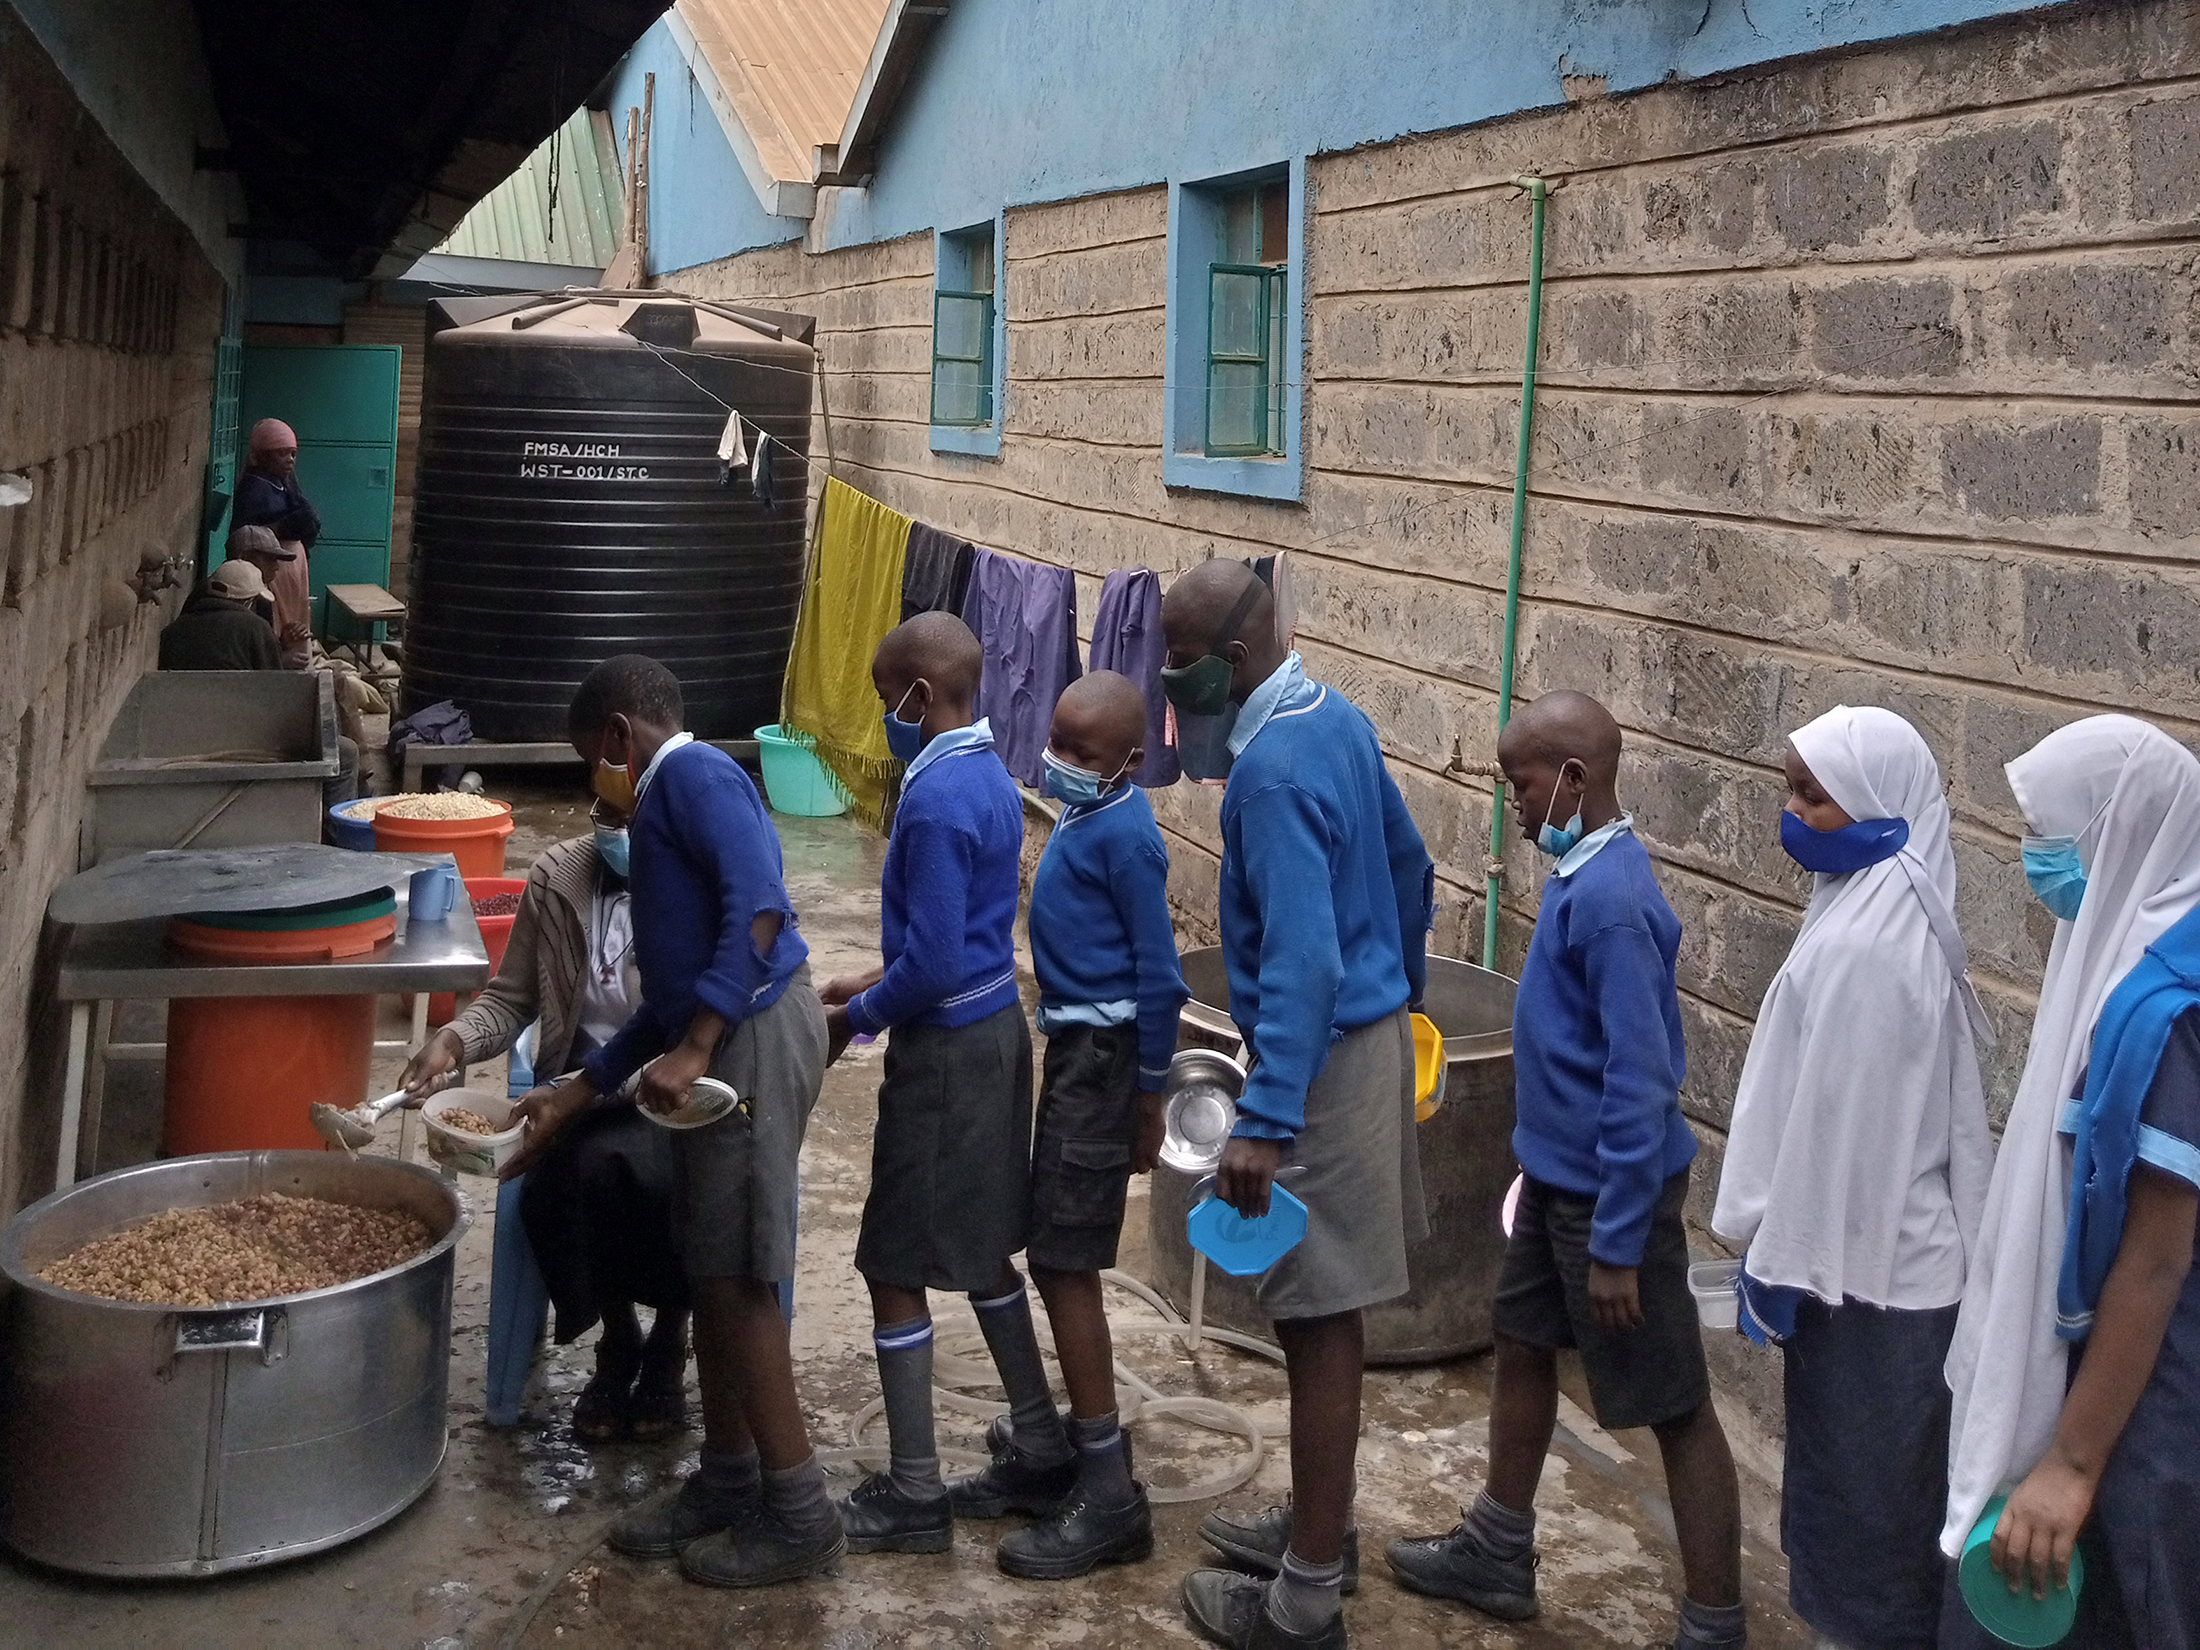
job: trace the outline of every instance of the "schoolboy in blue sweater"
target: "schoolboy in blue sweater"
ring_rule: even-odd
[[[882,876],[882,966],[825,987],[831,1052],[836,1057],[851,1036],[891,1030],[856,1262],[869,1287],[890,1439],[890,1471],[867,1477],[842,1506],[851,1551],[946,1552],[952,1544],[951,1501],[939,1473],[932,1399],[932,1335],[927,1289],[968,1292],[1010,1403],[1014,1448],[994,1487],[1025,1498],[1057,1479],[1075,1456],[1051,1397],[1022,1280],[1009,1258],[1025,1246],[1030,1204],[1031,1045],[1016,982],[1013,929],[1019,897],[1023,827],[1020,795],[994,749],[989,724],[972,718],[982,656],[976,638],[956,616],[933,611],[908,620],[884,638],[872,662],[890,749],[907,764]]]
[[[1730,1453],[1713,1407],[1687,1267],[1682,1209],[1696,1143],[1678,1109],[1685,1054],[1674,970],[1681,929],[1615,796],[1622,732],[1604,707],[1581,693],[1552,691],[1517,713],[1499,740],[1499,760],[1516,800],[1523,834],[1558,861],[1544,892],[1514,1010],[1516,1151],[1526,1179],[1498,1284],[1489,1482],[1450,1535],[1394,1541],[1387,1556],[1400,1581],[1415,1590],[1461,1600],[1505,1620],[1536,1614],[1533,1499],[1556,1421],[1558,1348],[1578,1347],[1601,1425],[1653,1428],[1663,1457],[1686,1583],[1676,1650],[1740,1650],[1747,1642],[1740,1587],[1738,1490]]]
[[[751,780],[727,755],[678,731],[683,713],[678,680],[659,662],[633,654],[606,661],[582,680],[569,712],[570,737],[600,796],[630,818],[630,879],[635,958],[646,1002],[575,1077],[532,1091],[517,1109],[530,1120],[524,1149],[501,1173],[521,1174],[563,1124],[639,1072],[638,1103],[660,1113],[679,1109],[695,1080],[709,1073],[732,1086],[745,1104],[731,1115],[674,1136],[673,1234],[692,1293],[704,1429],[700,1469],[675,1492],[631,1511],[611,1526],[609,1544],[632,1557],[677,1557],[687,1578],[715,1586],[748,1587],[827,1573],[846,1550],[842,1530],[806,1433],[774,1280],[792,1275],[798,1154],[826,1065],[827,1029],[783,880],[780,844]]]
[[[1021,1496],[1007,1428],[995,1429],[996,1464],[955,1488],[958,1511],[996,1517],[1024,1503],[1043,1516],[1001,1541],[996,1558],[1004,1572],[1029,1579],[1064,1579],[1150,1555],[1154,1536],[1147,1495],[1131,1476],[1130,1449],[1116,1410],[1112,1342],[1103,1304],[1101,1272],[1115,1264],[1130,1174],[1152,1169],[1163,1137],[1162,1092],[1175,1047],[1177,1016],[1186,998],[1167,899],[1168,857],[1146,796],[1127,778],[1142,762],[1147,710],[1142,693],[1127,677],[1101,670],[1072,683],[1056,704],[1044,761],[1048,791],[1064,805],[1033,878],[1029,923],[1046,1051],[1033,1161],[1033,1205],[1027,1260],[1048,1312],[1071,1409],[1070,1432],[1078,1454],[1052,1509]]]
[[[1182,1599],[1195,1631],[1229,1650],[1343,1650],[1348,1641],[1339,1598],[1358,1581],[1352,1501],[1364,1352],[1364,1308],[1408,1291],[1407,1245],[1427,1234],[1414,1129],[1410,1008],[1423,994],[1434,867],[1384,760],[1370,719],[1330,686],[1311,679],[1277,633],[1272,596],[1245,563],[1216,558],[1171,586],[1162,610],[1170,661],[1162,680],[1187,736],[1227,726],[1228,782],[1221,805],[1220,923],[1232,1014],[1256,1060],[1217,1171],[1215,1196],[1249,1218],[1267,1212],[1272,1180],[1289,1155],[1309,1218],[1305,1237],[1261,1278],[1257,1293],[1284,1351],[1290,1386],[1291,1504],[1244,1517],[1210,1513],[1199,1533],[1236,1566],[1275,1577],[1267,1583],[1232,1570],[1200,1569],[1186,1578]]]

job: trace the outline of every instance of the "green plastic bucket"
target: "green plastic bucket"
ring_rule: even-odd
[[[766,795],[772,811],[794,816],[823,817],[842,815],[848,807],[848,798],[816,755],[808,736],[784,732],[778,723],[755,728]]]

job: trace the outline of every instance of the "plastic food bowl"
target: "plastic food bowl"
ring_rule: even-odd
[[[809,736],[785,731],[777,723],[754,729],[767,800],[773,812],[806,817],[830,817],[845,814],[849,799],[817,756]]]
[[[1688,1283],[1696,1302],[1700,1324],[1709,1329],[1734,1330],[1738,1328],[1740,1307],[1739,1289],[1743,1263],[1738,1260],[1693,1261],[1688,1268]]]
[[[1447,1071],[1444,1036],[1426,1014],[1415,1013],[1410,1016],[1415,1058],[1416,1121],[1425,1123],[1435,1116],[1444,1103]]]
[[[1989,1545],[2008,1498],[2000,1495],[1990,1502],[1966,1539],[1959,1561],[1958,1585],[1970,1613],[1994,1637],[2021,1650],[2043,1650],[2061,1643],[2074,1627],[2078,1596],[2085,1580],[2082,1553],[2073,1550],[2067,1586],[2050,1590],[2044,1599],[2035,1599],[2028,1584],[2013,1593],[2006,1578],[1993,1569]]]
[[[332,845],[350,851],[375,852],[375,844],[371,800],[364,817],[355,815],[352,811],[360,806],[360,800],[335,805],[327,810],[329,834]]]
[[[720,1120],[737,1109],[742,1103],[732,1086],[713,1078],[697,1078],[689,1090],[686,1104],[670,1113],[661,1113],[637,1102],[637,1108],[645,1118],[667,1129],[687,1130],[705,1127]]]
[[[1211,1194],[1196,1204],[1187,1214],[1187,1237],[1190,1244],[1225,1274],[1240,1277],[1261,1276],[1303,1239],[1309,1225],[1306,1205],[1285,1188],[1271,1184],[1268,1212],[1250,1220]]]
[[[465,1174],[492,1175],[517,1152],[525,1134],[524,1122],[513,1121],[514,1100],[482,1091],[459,1089],[442,1091],[425,1102],[422,1107],[430,1156],[440,1165]],[[453,1128],[439,1120],[444,1112],[457,1109],[468,1110],[498,1126],[499,1132],[484,1136]]]

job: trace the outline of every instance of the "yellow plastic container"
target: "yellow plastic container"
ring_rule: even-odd
[[[1446,1065],[1443,1035],[1426,1015],[1415,1013],[1410,1016],[1415,1054],[1416,1122],[1428,1122],[1442,1106],[1445,1086]]]

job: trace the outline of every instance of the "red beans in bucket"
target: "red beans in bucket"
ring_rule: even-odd
[[[506,892],[472,897],[473,913],[478,917],[508,916],[517,912],[521,902],[520,894]]]

